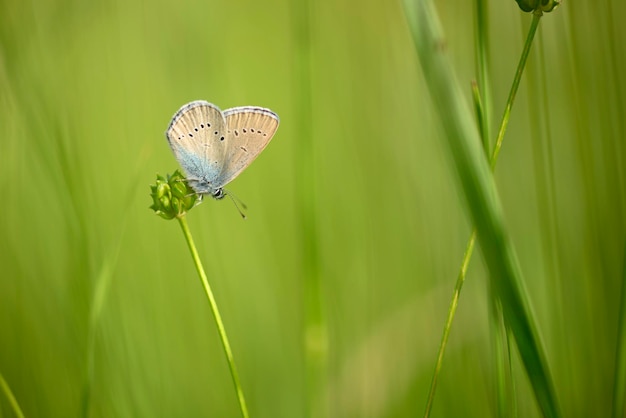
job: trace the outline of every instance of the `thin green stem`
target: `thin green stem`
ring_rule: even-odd
[[[479,126],[479,131],[481,134],[481,138],[483,142],[483,150],[488,158],[490,146],[489,148],[488,140],[483,139],[488,138],[487,134],[487,130],[484,125],[489,123],[485,117],[485,112],[486,110],[484,106],[480,90],[478,84],[475,80],[472,80],[471,87],[473,99],[475,110],[477,117],[477,122]]]
[[[450,304],[437,359],[425,410],[424,418],[429,418],[432,407],[438,378],[441,368],[449,334],[456,311],[461,290],[465,280],[467,268],[472,255],[477,232],[475,226],[468,241],[457,279],[453,295]],[[541,10],[533,13],[533,18],[520,59],[512,85],[498,133],[497,139],[492,153],[490,159],[491,170],[494,170],[507,126],[514,101],[531,47],[542,14]],[[479,108],[484,112],[484,100]],[[481,133],[488,132],[488,129],[482,128]],[[481,124],[484,123],[485,119],[481,119]],[[483,138],[483,144],[488,143]]]
[[[480,128],[481,138],[486,155],[491,148],[490,140],[491,138],[491,90],[489,80],[489,74],[488,57],[489,53],[488,30],[488,9],[487,0],[476,0],[475,3],[476,10],[475,14],[476,20],[476,61],[478,82],[477,80],[480,101],[482,105],[478,118]]]
[[[467,269],[475,243],[476,237],[476,229],[474,229],[466,247],[465,253],[457,279],[453,296],[450,305],[446,322],[444,328],[441,342],[429,393],[424,416],[425,418],[429,417],[433,402],[439,373],[441,369],[446,346],[454,317],[458,304],[460,294],[466,274]]]
[[[186,218],[183,216],[178,218],[197,270],[209,302],[219,333],[224,351],[227,358],[233,382],[239,402],[242,415],[244,418],[248,418],[249,416],[241,386],[235,364],[232,352],[220,314],[212,291],[202,265],[187,223]]]
[[[495,146],[490,161],[491,168],[494,169],[502,144],[503,138],[507,128],[512,108],[525,66],[536,31],[542,14],[542,10],[538,10],[533,13],[533,17],[522,53],[511,88],[498,133]]]
[[[500,301],[493,297],[489,297],[489,317],[493,336],[491,339],[495,361],[495,382],[496,404],[496,417],[503,418],[507,416],[507,410],[506,405],[510,404],[506,400],[508,395],[507,389],[507,369],[502,366],[506,363],[504,354],[507,343],[505,325]]]
[[[16,417],[20,418],[24,418],[24,415],[15,397],[8,384],[0,372],[0,388],[5,395],[11,406]]]

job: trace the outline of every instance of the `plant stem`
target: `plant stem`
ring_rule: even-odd
[[[187,223],[186,218],[183,216],[178,218],[197,270],[209,302],[219,333],[224,351],[227,358],[231,374],[239,402],[242,415],[245,418],[249,417],[243,393],[236,368],[232,352],[220,314],[212,291],[202,265]]]
[[[501,123],[493,152],[490,160],[490,164],[493,172],[501,148],[503,139],[509,120],[512,107],[521,79],[530,50],[542,13],[541,10],[533,11],[533,17],[522,53],[511,88]]]
[[[488,59],[489,53],[488,20],[488,9],[487,0],[475,0],[476,32],[475,43],[476,41],[476,51],[477,81],[480,101],[482,104],[481,111],[477,116],[479,123],[481,138],[484,147],[485,155],[489,155],[491,134],[491,99],[492,95],[489,80],[489,72]]]
[[[444,354],[453,320],[455,315],[461,290],[465,280],[467,268],[472,255],[477,232],[475,226],[468,241],[455,286],[454,292],[450,304],[448,314],[444,328],[440,347],[427,401],[424,417],[429,418],[436,389],[438,375],[441,369]],[[494,148],[490,158],[490,166],[492,171],[494,170],[510,116],[511,111],[535,34],[542,14],[540,10],[533,13],[533,18],[520,59],[511,88],[505,109]],[[488,142],[483,139],[483,144]]]
[[[441,369],[444,354],[453,320],[458,304],[460,294],[466,274],[467,269],[473,250],[476,238],[476,230],[475,227],[467,244],[463,260],[455,286],[455,288],[448,312],[448,316],[444,328],[442,338],[429,393],[424,416],[425,418],[429,417],[433,402],[439,373]]]

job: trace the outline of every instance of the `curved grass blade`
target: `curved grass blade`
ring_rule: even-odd
[[[504,227],[501,206],[487,159],[481,146],[481,141],[470,111],[466,104],[446,53],[446,42],[431,0],[405,0],[408,21],[425,78],[438,114],[441,118],[450,152],[473,223],[477,229],[479,242],[490,273],[490,284],[493,295],[500,300],[506,325],[514,337],[522,360],[539,406],[546,417],[560,417],[552,382],[545,357],[528,304],[526,296],[522,289],[522,274],[512,244]]]

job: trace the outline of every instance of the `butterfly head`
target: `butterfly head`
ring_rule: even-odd
[[[209,195],[215,199],[220,200],[227,196],[232,200],[235,206],[242,217],[242,218],[246,218],[245,214],[240,208],[240,204],[245,210],[247,207],[243,202],[230,192],[220,187],[216,188],[211,186],[209,182],[204,179],[197,179],[188,177],[187,181],[189,185],[195,192],[198,197],[198,204],[200,203],[205,195]]]
[[[211,194],[211,195],[213,198],[218,200],[223,198],[227,195],[226,194],[222,188],[216,188]]]
[[[208,195],[218,200],[223,198],[226,194],[222,188],[220,187],[217,188],[211,185],[207,180],[203,178],[199,178],[187,177],[187,181],[189,185],[199,196]]]

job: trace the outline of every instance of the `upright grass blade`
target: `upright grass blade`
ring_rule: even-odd
[[[117,241],[106,258],[103,260],[102,265],[95,279],[95,287],[92,301],[90,311],[87,345],[85,378],[82,389],[81,410],[81,416],[85,418],[89,416],[92,390],[94,375],[94,360],[96,345],[96,336],[101,322],[102,314],[109,289],[112,280],[121,246],[121,241],[125,226],[125,221],[124,221]]]
[[[475,0],[475,16],[476,20],[475,37],[475,44],[477,73],[478,95],[481,104],[478,118],[484,151],[488,153],[491,148],[490,142],[491,136],[491,89],[489,81],[489,69],[488,62],[489,50],[488,35],[487,0]]]
[[[130,211],[127,207],[121,218],[119,234],[115,242],[113,243],[106,257],[104,258],[94,281],[94,289],[90,306],[87,342],[85,375],[82,389],[81,402],[81,416],[87,418],[90,413],[90,408],[95,366],[94,360],[96,345],[96,336],[100,326],[105,305],[122,246],[122,239],[126,230],[127,221]],[[126,192],[126,198],[122,201],[127,202],[132,202],[132,196],[136,192],[140,177],[135,174],[134,181]]]
[[[295,152],[296,182],[298,186],[296,193],[296,202],[299,233],[299,247],[301,276],[303,280],[303,297],[304,313],[303,346],[305,367],[306,409],[303,416],[324,417],[328,415],[320,401],[326,383],[327,357],[327,330],[322,288],[323,284],[319,270],[319,239],[317,231],[315,172],[315,149],[313,139],[311,70],[311,30],[310,13],[311,3],[307,0],[294,0],[292,4],[292,20],[295,43],[294,71],[295,77],[295,115],[294,119],[299,135]]]
[[[458,305],[460,294],[466,275],[467,268],[472,255],[476,236],[476,228],[474,228],[467,245],[464,255],[448,312],[448,316],[444,327],[442,339],[428,397],[424,416],[429,417],[436,389],[437,379],[440,372],[451,327]],[[500,126],[497,140],[493,151],[490,155],[490,164],[492,171],[494,170],[507,126],[511,111],[535,34],[541,14],[535,14],[533,18],[514,78]],[[490,142],[484,138],[490,132],[488,128],[490,121],[489,114],[485,103],[490,103],[488,95],[481,91],[476,83],[472,83],[472,91],[482,139],[483,147],[487,147]],[[502,333],[498,331],[495,342],[497,358],[504,360],[504,350],[510,354],[510,347]],[[498,389],[502,394],[507,381],[506,373],[502,366],[498,368]],[[487,70],[480,67],[486,66],[484,50],[477,59],[479,64],[478,73],[486,79]],[[498,397],[498,409],[502,416],[504,409],[503,400]],[[486,49],[486,40],[477,42],[477,49],[482,50]],[[500,308],[493,306],[491,312],[501,312]],[[479,41],[484,38],[483,34],[477,37]],[[501,326],[497,326],[493,329],[501,330]],[[500,366],[503,362],[497,361],[496,365]],[[482,32],[480,24],[477,30]],[[494,317],[494,323],[500,323]],[[478,14],[482,13],[479,6]],[[489,84],[484,80],[485,85]]]
[[[618,325],[618,338],[616,350],[616,357],[615,376],[613,400],[613,418],[620,418],[626,416],[626,242],[624,242],[624,249],[622,265],[622,286],[620,302],[620,311]]]
[[[446,42],[431,0],[405,0],[408,21],[427,84],[437,111],[441,117],[449,148],[464,195],[490,274],[490,284],[493,294],[501,302],[505,324],[514,337],[522,360],[540,408],[546,417],[560,417],[550,374],[525,295],[522,290],[522,276],[512,244],[504,227],[501,207],[489,165],[481,146],[480,138],[455,77],[446,52]]]

